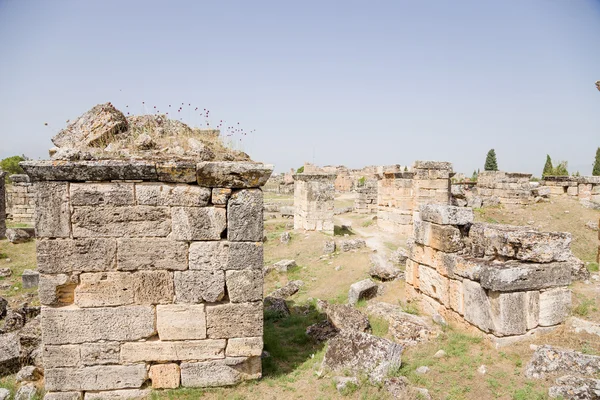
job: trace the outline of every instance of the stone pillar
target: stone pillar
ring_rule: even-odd
[[[412,226],[414,202],[414,198],[413,179],[415,174],[411,172],[386,171],[378,174],[377,193],[377,221],[378,227],[385,231],[408,235],[412,232]]]
[[[8,176],[11,183],[10,188],[7,192],[7,201],[11,222],[18,223],[33,224],[35,209],[35,196],[33,186],[28,176],[24,174],[16,174]]]
[[[335,191],[334,182],[336,178],[336,174],[296,174],[294,177],[294,229],[312,230],[321,231],[331,234],[335,233],[333,220],[334,210],[334,201]]]
[[[5,179],[6,173],[0,169],[0,239],[3,239],[5,237],[6,229],[6,198],[5,183]]]
[[[74,399],[89,392],[98,397],[126,396],[139,398],[149,394],[150,388],[201,387],[228,385],[260,377],[263,327],[263,248],[262,187],[271,173],[273,167],[255,163],[235,162],[201,162],[87,161],[67,162],[29,161],[21,164],[34,182],[36,196],[37,261],[40,274],[39,292],[46,392],[71,392]]]
[[[450,204],[451,198],[451,182],[450,178],[454,175],[451,162],[421,161],[415,161],[412,167],[414,174],[414,192],[415,202],[414,207],[417,212],[421,205],[430,204]]]

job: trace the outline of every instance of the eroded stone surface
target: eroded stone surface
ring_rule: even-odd
[[[204,301],[209,302],[215,302],[220,300],[224,297],[225,291],[225,276],[224,271],[213,271],[196,270],[192,271],[177,271],[174,273],[175,291],[175,301],[178,303],[200,303]]]
[[[260,301],[263,297],[263,273],[259,270],[230,270],[226,272],[226,286],[230,301],[234,303]]]
[[[74,369],[70,368],[63,368],[47,369],[45,372],[45,384],[46,390],[53,391],[61,391],[82,390],[86,391],[122,389],[129,388],[140,388],[147,378],[147,373],[145,365],[138,364],[136,365],[121,366],[116,365],[110,366],[100,366],[86,367]]]
[[[542,378],[546,375],[552,373],[574,374],[591,377],[600,372],[600,356],[585,354],[571,350],[546,345],[537,347],[525,370],[525,375],[530,378]]]
[[[227,210],[227,232],[228,240],[233,241],[251,241],[255,242],[262,241],[263,237],[263,230],[262,226],[263,214],[263,197],[261,189],[245,189],[233,193],[228,203]]]
[[[130,342],[124,343],[121,347],[121,362],[126,363],[134,363],[146,361],[175,361],[198,360],[219,359],[224,357],[226,342],[225,340],[215,340],[207,339],[205,340],[183,341],[160,341]]]
[[[181,184],[140,183],[135,185],[135,192],[137,204],[141,205],[160,206],[173,206],[202,207],[207,206],[211,197],[211,190],[207,188],[193,185]]]
[[[35,203],[36,208],[35,219],[36,236],[42,238],[68,238],[71,233],[71,214],[69,206],[68,182],[40,182],[35,185],[36,198]]]
[[[168,239],[156,238],[119,238],[117,241],[118,254],[117,263],[117,268],[123,271],[127,271],[151,269],[156,270],[183,270],[187,269],[188,261],[188,247],[187,243],[173,241]]]
[[[73,227],[73,237],[77,238],[88,237],[125,237],[129,236],[148,237],[165,237],[171,232],[171,216],[169,207],[135,206],[114,207],[110,206],[82,206],[74,208],[72,219]]]
[[[247,162],[229,162],[223,161],[221,162],[202,162],[197,164],[197,181],[200,186],[210,187],[233,188],[257,188],[263,186],[271,175],[274,166],[259,163]]]
[[[229,357],[222,360],[218,360],[195,363],[181,363],[181,383],[182,387],[203,387],[226,386],[237,384],[245,380],[260,378],[262,373],[260,357]]]
[[[438,204],[428,204],[420,207],[420,216],[423,221],[425,221],[441,225],[466,225],[472,223],[474,218],[473,210],[469,208]]]
[[[203,304],[170,304],[166,305],[157,305],[157,329],[159,337],[162,341],[171,340],[197,340],[206,338],[206,316]]]
[[[112,239],[98,238],[84,238],[80,239],[57,239],[53,240],[45,239],[38,239],[36,243],[38,270],[39,272],[52,274],[88,271],[86,272],[115,270],[116,264],[116,241]]]
[[[152,365],[150,368],[149,375],[152,382],[152,389],[174,389],[179,387],[180,383],[180,369],[179,365],[172,363],[167,364],[162,364]]]
[[[263,306],[262,302],[256,302],[254,303],[222,304],[218,305],[209,305],[206,307],[207,321],[207,332],[209,338],[226,338],[262,336],[263,330]]]
[[[200,240],[219,240],[222,234],[227,227],[226,211],[222,208],[208,207],[171,207],[172,221],[172,231],[173,239],[181,241]]]

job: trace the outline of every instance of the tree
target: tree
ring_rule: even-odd
[[[297,169],[296,173],[299,174],[303,173],[304,171],[304,166],[301,166],[301,167]]]
[[[404,172],[408,172],[408,168],[406,165],[404,168]]]
[[[568,165],[567,161],[562,161],[554,168],[553,173],[553,175],[558,176],[567,176],[569,175],[567,167]]]
[[[478,172],[474,170],[472,175],[471,177],[471,181],[476,182],[478,178]]]
[[[546,160],[544,167],[542,175],[542,177],[550,175],[552,175],[554,169],[552,163],[551,158],[548,154]]]
[[[593,167],[592,175],[595,176],[600,176],[600,147],[598,147],[596,152],[595,161]]]
[[[498,167],[497,163],[496,154],[494,149],[491,149],[487,154],[485,162],[484,169],[486,171],[498,171]]]
[[[3,159],[0,163],[0,167],[3,171],[7,172],[6,179],[8,179],[8,176],[14,174],[23,174],[24,170],[19,166],[19,162],[27,160],[24,156],[13,156]]]

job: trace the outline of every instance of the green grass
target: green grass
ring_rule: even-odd
[[[577,297],[580,302],[580,304],[573,308],[573,314],[578,316],[585,317],[589,315],[590,311],[597,311],[597,307],[594,299],[590,299],[582,295],[578,295]]]
[[[385,337],[388,333],[389,329],[389,323],[386,319],[379,317],[374,316],[370,316],[369,319],[373,335],[381,337]]]
[[[589,262],[591,263],[587,264],[587,267],[590,272],[599,272],[599,264],[595,262]]]
[[[351,235],[349,236],[355,235],[353,231],[352,233],[352,230],[345,226],[342,226],[334,225],[334,236],[338,236]]]
[[[399,301],[399,305],[401,308],[403,312],[414,315],[419,315],[419,310],[417,304],[414,302],[409,303],[405,302]]]
[[[361,226],[366,228],[372,225],[375,222],[372,220],[367,220],[363,222],[362,221]]]

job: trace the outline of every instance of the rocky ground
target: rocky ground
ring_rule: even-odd
[[[405,398],[410,399],[546,399],[551,395],[557,398],[598,398],[600,365],[600,282],[593,258],[598,232],[587,223],[598,219],[599,212],[585,209],[572,199],[560,199],[551,203],[509,209],[500,207],[477,210],[477,218],[482,221],[537,226],[544,230],[564,230],[574,234],[573,250],[592,272],[591,280],[573,284],[574,302],[570,322],[550,334],[496,350],[485,340],[419,314],[417,304],[404,302],[403,264],[407,238],[380,232],[372,215],[341,213],[335,217],[336,228],[334,237],[317,232],[293,232],[293,219],[282,216],[280,212],[267,212],[265,223],[265,323],[263,365],[263,379],[230,388],[202,389],[182,389],[153,393],[154,399],[279,399],[283,398],[314,399],[348,398],[365,399]],[[23,319],[31,329],[14,329],[31,348],[26,364],[35,364],[35,289],[22,289],[21,279],[24,269],[35,269],[35,247],[33,242],[12,244],[3,239],[0,244],[0,267],[10,268],[12,275],[0,279],[2,294],[12,315],[25,313]],[[266,193],[265,202],[275,210],[291,204],[291,197]],[[0,380],[0,385],[14,393],[18,385],[14,374]],[[344,195],[337,200],[335,208],[342,209],[351,205],[352,196]],[[21,375],[29,374],[32,379],[35,372],[26,369]]]

